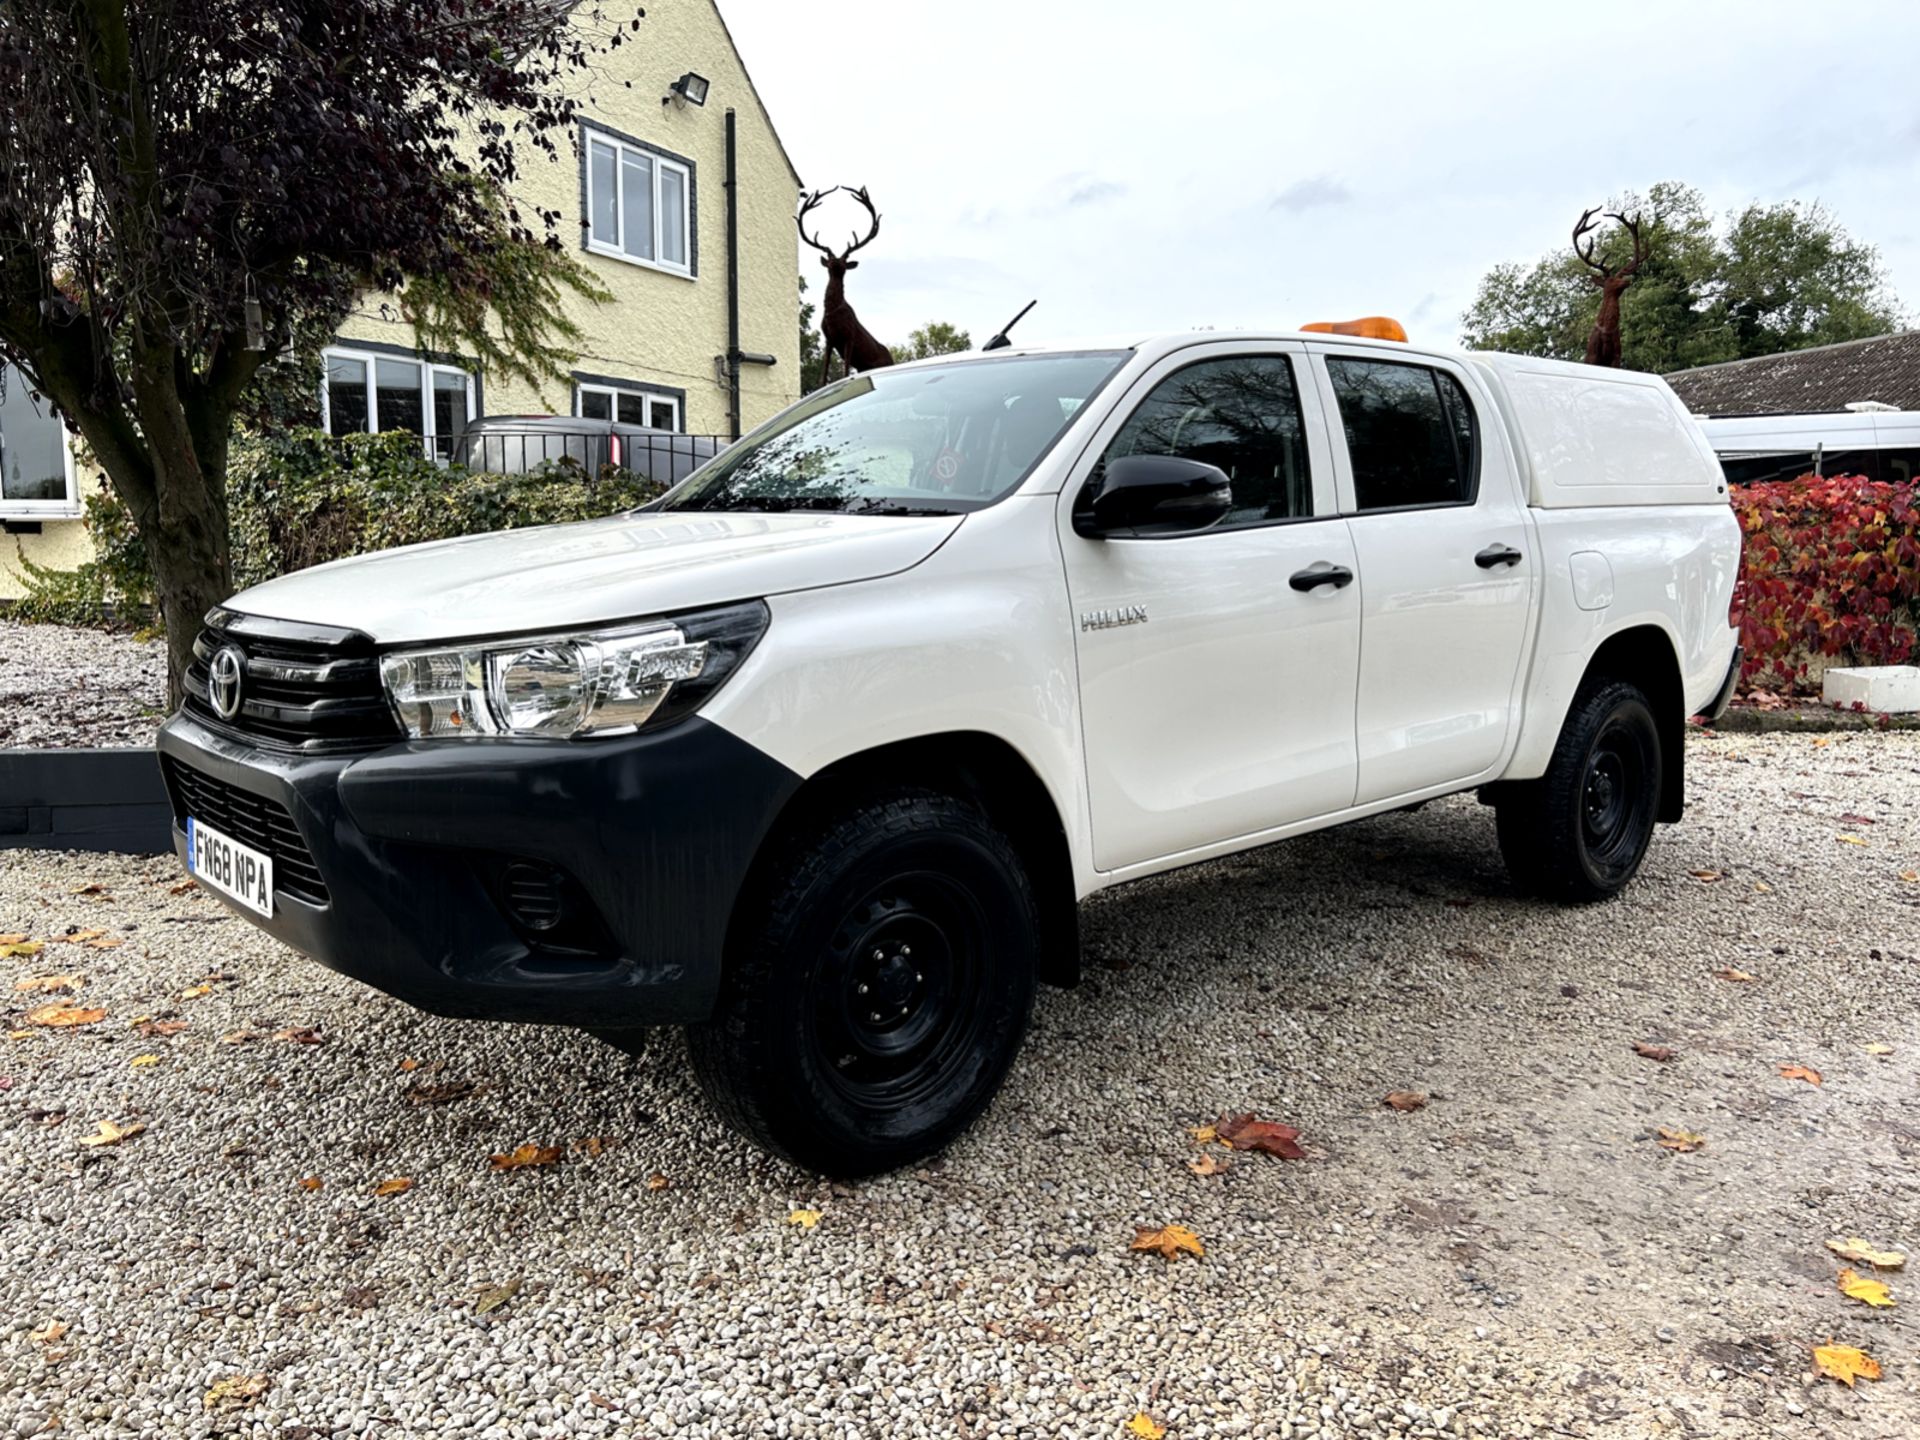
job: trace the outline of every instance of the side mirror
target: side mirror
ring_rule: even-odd
[[[1089,539],[1117,534],[1136,536],[1167,535],[1201,531],[1223,518],[1232,506],[1231,481],[1220,468],[1205,463],[1168,455],[1134,455],[1108,462],[1096,493],[1091,482],[1078,499],[1073,519],[1075,532]]]

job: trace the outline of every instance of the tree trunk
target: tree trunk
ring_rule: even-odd
[[[183,676],[193,657],[193,645],[207,611],[232,594],[228,509],[224,493],[224,472],[210,478],[193,452],[169,455],[156,446],[154,452],[159,508],[156,527],[145,534],[159,612],[165,628],[168,657],[168,709],[177,709],[183,698]]]

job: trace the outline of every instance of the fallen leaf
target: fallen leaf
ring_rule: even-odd
[[[159,1020],[143,1019],[133,1023],[133,1027],[139,1035],[145,1038],[168,1038],[189,1028],[189,1022],[182,1019]]]
[[[1814,1348],[1813,1357],[1819,1373],[1842,1382],[1852,1389],[1856,1377],[1877,1381],[1882,1376],[1879,1364],[1861,1350],[1852,1347],[1830,1344]]]
[[[1636,1042],[1633,1047],[1634,1052],[1641,1057],[1663,1063],[1671,1061],[1676,1053],[1669,1047],[1648,1042]]]
[[[120,947],[125,944],[124,938],[100,938],[85,941],[86,948],[98,950],[106,950]]]
[[[1704,883],[1711,883],[1719,881],[1724,878],[1723,873],[1716,870],[1693,870],[1688,873],[1694,878]]]
[[[250,1043],[259,1039],[258,1033],[249,1030],[241,1029],[225,1033],[219,1039],[219,1043],[227,1045],[238,1045]]]
[[[657,1172],[648,1176],[645,1183],[648,1190],[655,1192],[662,1191],[670,1187],[671,1182],[665,1175]]]
[[[207,1410],[245,1408],[260,1399],[270,1386],[269,1377],[263,1374],[229,1376],[215,1382],[206,1393],[204,1403]]]
[[[517,1294],[523,1282],[522,1277],[517,1277],[504,1284],[482,1286],[474,1303],[474,1314],[485,1315],[503,1306]]]
[[[1888,1286],[1882,1281],[1861,1276],[1851,1268],[1842,1270],[1837,1277],[1837,1285],[1842,1293],[1875,1308],[1893,1308],[1896,1304],[1890,1294]]]
[[[1861,847],[1866,847],[1869,843],[1865,838],[1854,835],[1839,835],[1834,838],[1840,843]]]
[[[76,929],[62,935],[50,937],[47,943],[82,943],[103,937],[108,933],[102,929]]]
[[[304,1044],[323,1044],[324,1036],[314,1027],[289,1027],[272,1033],[271,1038],[276,1041]]]
[[[1125,1428],[1131,1434],[1145,1440],[1162,1440],[1166,1433],[1165,1427],[1156,1423],[1145,1412],[1135,1413]]]
[[[84,985],[84,977],[76,974],[63,974],[49,976],[25,978],[15,982],[14,991],[21,993],[53,993],[76,990]]]
[[[423,1063],[420,1059],[404,1058],[399,1062],[398,1069],[402,1072],[411,1072],[420,1068]]]
[[[588,1136],[578,1142],[577,1148],[590,1157],[597,1157],[603,1153],[615,1143],[610,1137],[600,1136]]]
[[[1812,744],[1814,748],[1824,748],[1830,745],[1831,741],[1829,737],[1819,737],[1812,740]]]
[[[1188,1159],[1187,1166],[1192,1172],[1203,1177],[1225,1172],[1231,1168],[1231,1162],[1222,1160],[1210,1153],[1203,1153]]]
[[[1764,882],[1756,882],[1753,887],[1754,893],[1767,894],[1773,893],[1773,887]]]
[[[1899,879],[1907,883],[1920,883],[1920,870],[1907,870],[1899,873]]]
[[[394,1177],[381,1182],[374,1187],[373,1194],[382,1197],[403,1193],[413,1187],[414,1181],[409,1177]]]
[[[1215,1125],[1206,1125],[1190,1129],[1189,1133],[1195,1145],[1203,1145],[1215,1142],[1218,1138]]]
[[[1706,1138],[1704,1134],[1662,1126],[1658,1128],[1659,1143],[1662,1148],[1684,1153],[1699,1149],[1704,1145]]]
[[[156,1054],[147,1053],[133,1057],[130,1062],[131,1066],[137,1068],[149,1067],[159,1064],[161,1057]]]
[[[79,1139],[81,1144],[94,1147],[116,1145],[145,1131],[147,1127],[141,1123],[135,1123],[123,1128],[108,1120],[102,1120],[97,1123],[96,1133]]]
[[[1902,1269],[1907,1261],[1904,1252],[1878,1249],[1870,1243],[1858,1237],[1832,1238],[1825,1242],[1827,1248],[1843,1259],[1869,1265],[1877,1269],[1888,1270]]]
[[[496,1173],[530,1167],[551,1165],[559,1161],[562,1155],[561,1146],[545,1147],[526,1142],[509,1153],[489,1155],[489,1164]]]
[[[1184,1226],[1170,1224],[1160,1227],[1136,1227],[1136,1234],[1130,1246],[1131,1251],[1157,1252],[1171,1262],[1183,1251],[1201,1258],[1205,1253],[1203,1245],[1196,1233]]]
[[[180,993],[179,998],[184,1001],[203,997],[210,993],[213,987],[209,984],[203,983],[188,988]]]
[[[324,1182],[322,1178],[316,1175],[299,1178],[297,1183],[305,1192],[316,1192],[323,1188]]]
[[[0,934],[0,946],[17,944],[26,942],[29,937],[27,932],[14,932],[12,933]]]
[[[53,1320],[42,1328],[31,1332],[30,1338],[40,1344],[51,1344],[61,1339],[67,1332],[69,1327],[65,1321]]]
[[[105,885],[98,882],[91,882],[72,889],[69,893],[76,896],[108,896],[110,892]]]
[[[789,1213],[788,1223],[807,1230],[815,1228],[822,1217],[822,1212],[809,1209],[795,1209]]]
[[[1241,1115],[1217,1121],[1214,1128],[1220,1141],[1233,1149],[1256,1150],[1282,1158],[1304,1159],[1307,1153],[1296,1143],[1300,1132],[1295,1128],[1278,1123],[1258,1120],[1252,1111]]]
[[[78,1007],[66,1002],[59,1002],[35,1008],[24,1017],[30,1024],[49,1027],[60,1028],[94,1024],[104,1019],[106,1014],[104,1009]]]
[[[9,1040],[21,1040],[31,1038],[36,1032],[30,1029],[15,1029],[8,1032],[8,1036]]]
[[[1421,1092],[1406,1090],[1396,1090],[1387,1094],[1382,1101],[1385,1105],[1399,1112],[1411,1112],[1424,1107],[1428,1102],[1428,1096]]]
[[[173,895],[181,895],[199,888],[197,880],[189,878],[179,883],[170,886],[168,894]]]
[[[1870,1042],[1863,1047],[1865,1052],[1872,1056],[1880,1057],[1892,1054],[1894,1049],[1891,1045],[1879,1042]]]
[[[1737,983],[1749,983],[1754,981],[1756,977],[1752,974],[1731,966],[1726,966],[1713,972],[1715,977],[1727,981]]]
[[[29,957],[39,954],[44,947],[42,942],[27,940],[23,937],[16,939],[8,939],[0,942],[0,957]]]
[[[1803,1080],[1815,1086],[1821,1086],[1824,1080],[1819,1072],[1799,1064],[1782,1064],[1777,1066],[1778,1072],[1782,1078]]]

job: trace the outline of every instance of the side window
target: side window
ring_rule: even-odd
[[[1143,454],[1171,455],[1215,465],[1232,481],[1233,509],[1212,530],[1260,525],[1312,515],[1312,491],[1301,410],[1291,363],[1282,356],[1245,356],[1198,362],[1164,379],[1141,404],[1103,454],[1102,461]]]
[[[1476,495],[1479,461],[1477,419],[1464,389],[1453,376],[1423,365],[1328,356],[1327,363],[1344,428],[1359,511],[1471,503]]]

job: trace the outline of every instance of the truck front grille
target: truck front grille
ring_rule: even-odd
[[[198,721],[276,749],[319,752],[377,748],[403,738],[382,687],[373,640],[358,631],[291,623],[216,609],[194,644],[194,658],[184,678],[185,709]],[[239,673],[238,709],[224,715],[215,700],[231,700],[231,690],[213,677],[217,657],[224,651],[234,652]]]
[[[275,889],[318,906],[329,904],[329,891],[289,810],[279,802],[221,781],[169,756],[162,757],[177,822],[183,830],[188,816],[273,859]]]

